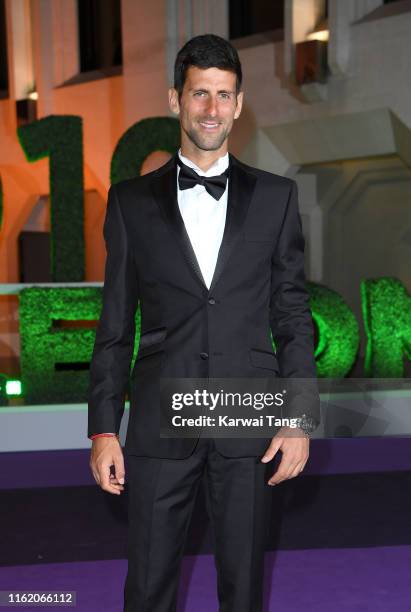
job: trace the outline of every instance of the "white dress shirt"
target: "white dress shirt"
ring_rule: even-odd
[[[208,193],[203,185],[197,184],[191,189],[179,190],[178,179],[180,168],[177,164],[177,196],[179,208],[191,243],[204,279],[208,288],[210,287],[224,231],[226,218],[228,186],[228,178],[225,191],[218,201]],[[223,173],[229,165],[229,156],[228,152],[216,160],[210,168],[205,172],[189,159],[182,155],[180,147],[178,154],[182,162],[193,169],[201,176],[214,176]]]

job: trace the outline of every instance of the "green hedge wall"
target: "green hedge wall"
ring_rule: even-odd
[[[69,321],[86,322],[99,320],[102,304],[102,287],[30,287],[20,291],[19,314],[21,349],[21,375],[24,395],[27,403],[49,403],[84,402],[87,398],[88,376],[95,336],[95,327],[66,328],[60,322]],[[361,285],[364,320],[368,339],[366,361],[366,377],[403,377],[403,360],[411,357],[411,300],[401,282],[391,277],[372,280],[366,280]],[[355,362],[359,345],[359,326],[350,308],[338,294],[323,285],[308,282],[312,315],[318,330],[318,341],[315,353],[318,377],[343,377],[347,375]],[[134,365],[140,337],[141,315],[139,306],[136,312],[136,330],[133,359],[130,368]]]
[[[382,277],[377,279],[368,279],[361,282],[361,290],[363,317],[366,334],[368,340],[365,361],[365,370],[366,376],[384,378],[400,378],[404,376],[404,359],[411,359],[411,298],[402,284],[398,279],[387,277]]]
[[[318,330],[318,342],[315,353],[317,368],[318,377],[345,377],[353,366],[359,347],[359,327],[355,315],[340,295],[323,285],[314,283],[308,281],[307,286],[310,293],[310,305],[313,317]]]
[[[58,116],[51,115],[47,117],[19,127],[17,134],[28,161],[33,162],[45,157],[49,157],[50,204],[50,218],[51,232],[50,241],[51,279],[57,282],[74,282],[83,281],[85,277],[84,210],[83,193],[83,158],[82,117],[66,115]]]
[[[163,150],[173,155],[180,145],[180,125],[178,119],[167,117],[155,117],[143,119],[131,126],[123,135],[118,142],[112,157],[110,177],[112,184],[140,175],[143,163],[147,156],[153,152]]]
[[[87,390],[89,379],[89,368],[95,337],[94,327],[70,328],[60,326],[62,321],[97,321],[100,315],[102,304],[102,287],[68,288],[30,287],[20,291],[19,312],[21,347],[21,375],[24,395],[28,404],[50,403],[84,402],[87,398]],[[133,363],[136,355],[140,332],[140,308],[136,314],[136,340]]]

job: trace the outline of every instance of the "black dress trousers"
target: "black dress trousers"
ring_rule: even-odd
[[[270,464],[262,464],[259,457],[226,458],[216,450],[213,439],[200,438],[192,454],[185,459],[175,459],[129,456],[127,477],[129,493],[128,571],[124,592],[124,612],[175,612],[182,559],[187,532],[198,488],[205,472],[209,515],[213,531],[219,605],[219,612],[261,612],[264,574],[264,554],[268,532],[272,491],[267,482],[270,476]]]

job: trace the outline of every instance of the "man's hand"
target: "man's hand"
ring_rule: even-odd
[[[282,427],[273,438],[261,461],[266,463],[272,460],[279,449],[282,451],[282,458],[277,470],[270,479],[267,484],[272,485],[276,485],[284,480],[292,478],[298,475],[304,468],[309,456],[309,437],[299,428]]]
[[[120,495],[124,488],[124,480],[125,474],[124,459],[121,447],[117,437],[102,437],[96,438],[92,441],[92,445],[90,461],[90,468],[97,483],[104,490],[112,494]],[[110,474],[110,467],[114,465],[115,471],[115,475]]]

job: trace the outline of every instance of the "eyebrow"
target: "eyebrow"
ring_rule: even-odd
[[[200,87],[198,88],[191,88],[188,90],[189,92],[194,91],[203,91],[208,93],[210,91],[206,89]],[[218,90],[217,94],[218,93],[227,93],[232,94],[236,93],[234,91],[222,89],[223,90]]]

